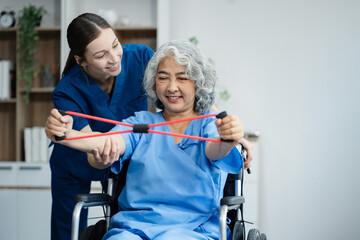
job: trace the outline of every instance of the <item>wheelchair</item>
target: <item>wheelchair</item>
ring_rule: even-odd
[[[118,212],[117,200],[121,191],[125,185],[126,179],[126,173],[129,161],[124,161],[124,162],[121,172],[118,174],[109,173],[109,178],[107,186],[107,193],[102,193],[80,194],[75,197],[76,204],[73,211],[72,222],[71,240],[101,240],[109,228],[110,219],[114,214]],[[245,198],[243,196],[243,187],[244,169],[243,169],[237,174],[229,174],[224,189],[224,196],[220,202],[221,207],[219,216],[220,222],[219,226],[220,230],[220,240],[227,240],[227,232],[228,227],[232,233],[232,240],[267,240],[266,235],[255,228],[250,229],[246,237],[246,232],[245,223],[249,223],[244,220],[243,211],[243,206],[245,202]],[[97,206],[104,206],[104,219],[100,220],[94,225],[90,226],[79,233],[79,228],[80,214],[82,209]],[[246,151],[240,144],[238,148],[243,158],[246,162]],[[230,218],[230,222],[226,221]]]

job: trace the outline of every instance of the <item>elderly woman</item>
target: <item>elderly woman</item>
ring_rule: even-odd
[[[202,141],[175,136],[141,133],[127,133],[108,136],[104,136],[57,142],[90,154],[94,148],[102,152],[107,147],[117,148],[120,155],[117,161],[104,164],[92,158],[91,165],[99,168],[111,165],[112,172],[119,173],[124,160],[129,159],[126,185],[119,197],[119,212],[112,218],[109,231],[103,239],[167,239],[219,239],[219,205],[227,173],[238,173],[243,166],[241,156],[235,146],[243,141],[243,123],[235,116],[229,115],[221,119],[213,117],[158,126],[155,130],[180,134],[199,136],[214,139],[227,139],[231,142],[221,142]],[[215,70],[208,60],[196,46],[186,41],[171,41],[160,47],[148,64],[144,78],[144,84],[149,100],[149,104],[162,111],[155,113],[143,111],[123,121],[130,124],[152,124],[193,117],[213,113],[209,108],[214,103],[214,88],[217,77]],[[96,134],[92,132],[81,132],[72,130],[72,116],[63,116],[55,108],[51,113],[46,128],[47,135],[55,142],[54,136],[61,136],[65,133],[68,138]],[[127,126],[117,125],[111,131],[129,130]]]

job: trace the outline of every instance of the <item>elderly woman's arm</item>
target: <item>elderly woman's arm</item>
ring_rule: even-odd
[[[219,139],[232,140],[231,142],[224,142],[224,141],[220,143],[216,142],[208,142],[205,149],[206,155],[209,159],[215,161],[220,159],[226,156],[230,152],[232,148],[239,144],[243,139],[244,135],[243,124],[237,116],[233,115],[229,115],[222,119],[216,119],[215,122],[220,136]]]

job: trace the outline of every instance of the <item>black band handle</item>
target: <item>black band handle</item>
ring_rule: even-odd
[[[227,116],[227,112],[225,111],[223,111],[219,113],[216,117],[217,118],[222,119]],[[233,140],[229,139],[222,139],[221,137],[221,141],[226,142],[233,142]]]
[[[133,127],[133,132],[136,133],[148,133],[149,128],[148,124],[134,124]]]
[[[66,139],[66,135],[64,133],[64,135],[60,137],[56,136],[55,135],[55,139],[56,141],[60,141]],[[67,115],[65,111],[61,110],[58,110],[60,114],[64,116]]]

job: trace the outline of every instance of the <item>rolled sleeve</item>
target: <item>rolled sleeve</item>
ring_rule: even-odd
[[[114,162],[111,167],[111,171],[115,173],[116,174],[120,173],[121,170],[123,165],[123,161],[127,159],[129,159],[133,152],[133,146],[130,140],[129,135],[132,133],[127,133],[122,135],[124,139],[126,146],[126,148],[124,153],[121,157],[120,155],[119,161]],[[113,131],[117,131],[119,130],[111,130]],[[115,129],[117,127],[113,128]]]
[[[213,164],[223,171],[229,173],[235,174],[239,172],[243,166],[243,161],[242,157],[240,153],[236,147],[234,147],[230,152],[228,155],[223,158],[216,161],[211,161]]]
[[[126,148],[124,153],[121,157],[120,155],[119,161],[114,162],[111,167],[111,171],[117,174],[121,171],[123,165],[123,161],[129,159],[130,159],[139,140],[140,136],[140,134],[135,134],[132,132],[128,133],[121,134],[124,139],[125,144]],[[135,124],[139,122],[139,120],[135,117],[129,117],[129,118],[123,121],[123,122],[131,124]],[[119,131],[128,130],[128,127],[120,125],[117,125],[112,129],[109,131]],[[134,114],[137,115],[137,113]]]

